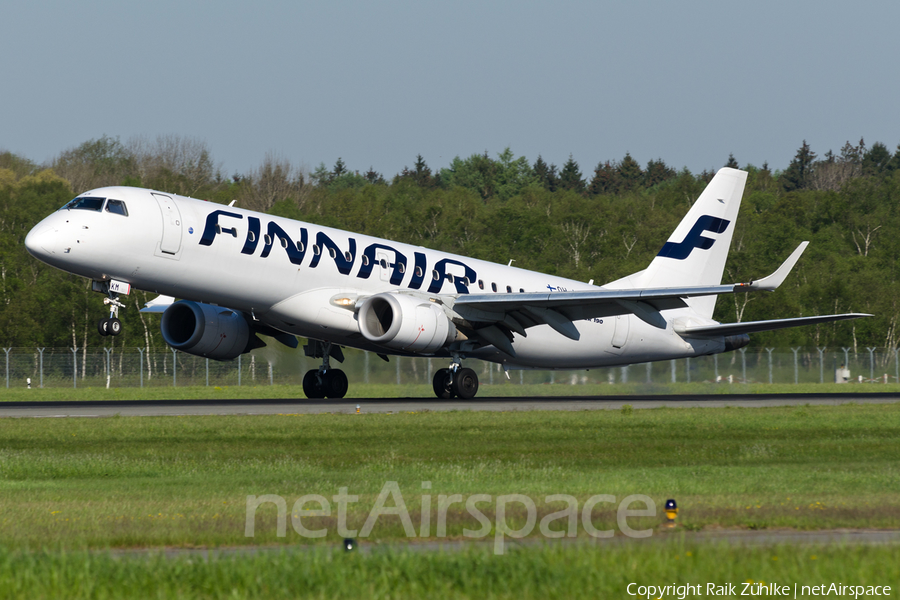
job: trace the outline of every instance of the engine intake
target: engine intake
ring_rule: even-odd
[[[388,293],[381,293],[366,299],[359,308],[358,319],[360,331],[368,341],[388,348],[406,351],[413,351],[426,354],[433,353],[456,338],[456,328],[439,305],[410,296]]]
[[[177,350],[194,355],[221,360],[233,359],[243,353],[247,347],[251,334],[249,325],[241,313],[225,308],[189,301],[178,301],[169,306],[163,313],[160,327],[163,338],[168,345]]]

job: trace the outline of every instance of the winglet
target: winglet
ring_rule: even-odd
[[[748,283],[736,284],[734,291],[750,291],[752,290],[773,291],[781,285],[792,270],[810,242],[804,240],[795,250],[781,266],[772,274],[762,279]]]

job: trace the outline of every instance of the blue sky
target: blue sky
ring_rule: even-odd
[[[625,2],[370,2],[356,1],[308,2],[164,1],[136,3],[96,1],[46,2],[9,2],[0,21],[0,53],[4,57],[0,109],[0,147],[40,162],[92,138],[171,134],[205,140],[225,174],[251,171],[271,152],[309,170],[342,157],[349,168],[395,174],[421,154],[433,168],[446,167],[452,158],[487,151],[494,156],[507,146],[533,162],[538,154],[560,166],[571,153],[587,176],[600,160],[618,160],[628,151],[642,164],[655,158],[696,171],[721,167],[732,151],[739,162],[784,168],[805,138],[819,155],[850,140],[883,141],[892,152],[900,141],[900,83],[897,67],[900,2],[862,2]]]

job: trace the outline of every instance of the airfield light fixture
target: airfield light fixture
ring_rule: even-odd
[[[350,552],[355,550],[357,546],[356,540],[352,538],[345,538],[343,541],[343,547],[346,552]]]
[[[665,512],[667,520],[665,525],[669,527],[674,527],[676,518],[678,513],[678,510],[676,502],[674,499],[668,499],[665,504]]]

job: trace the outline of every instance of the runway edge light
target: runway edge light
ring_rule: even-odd
[[[673,499],[668,499],[665,504],[666,521],[664,525],[667,527],[675,527],[675,520],[677,516],[678,512],[676,501]]]

